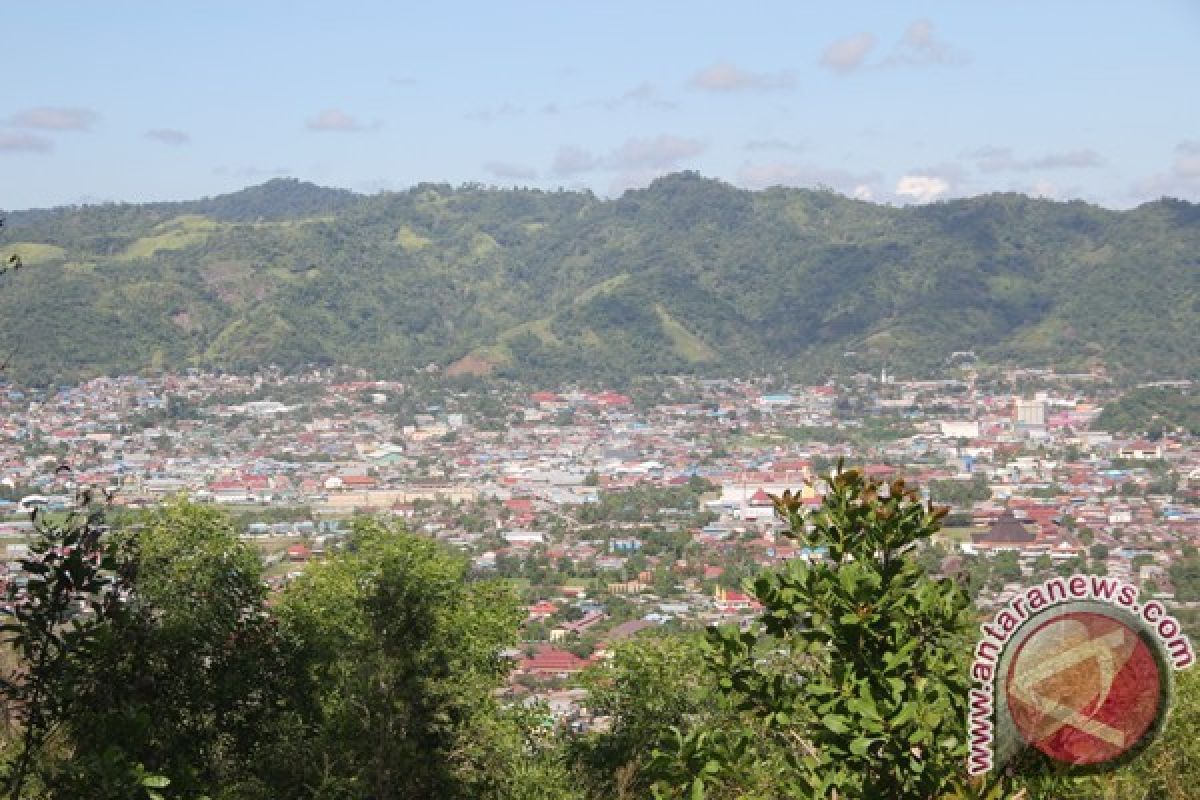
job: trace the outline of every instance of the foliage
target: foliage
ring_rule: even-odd
[[[296,766],[308,770],[315,797],[368,797],[377,798],[488,796],[507,771],[521,766],[480,733],[496,727],[497,707],[491,695],[509,669],[499,652],[513,643],[520,616],[512,589],[500,582],[467,582],[467,562],[438,544],[372,520],[358,520],[348,549],[313,567],[285,593],[280,611],[286,624],[305,641],[320,705],[314,747],[322,762]]]
[[[509,668],[500,651],[514,642],[520,614],[510,586],[491,581],[469,582],[465,560],[437,543],[370,520],[357,521],[348,549],[312,569],[269,609],[257,555],[240,541],[224,513],[179,501],[142,520],[135,528],[104,535],[94,515],[39,529],[40,542],[26,563],[29,585],[13,595],[15,622],[7,628],[22,668],[2,685],[19,721],[21,737],[5,756],[5,774],[12,797],[158,798],[164,796],[200,799],[457,797],[554,799],[577,797],[562,748],[544,727],[544,711],[500,708],[492,695]]]
[[[570,750],[591,796],[607,798],[639,798],[647,796],[653,777],[651,754],[655,748],[666,746],[675,729],[693,726],[700,715],[710,720],[722,713],[722,698],[717,694],[714,677],[705,671],[703,643],[693,635],[642,636],[617,647],[611,661],[602,662],[585,673],[584,685],[588,690],[587,705],[595,714],[611,718],[608,731],[588,734],[570,743]]]
[[[267,613],[258,554],[240,542],[228,520],[215,510],[178,501],[156,512],[140,529],[115,534],[127,583],[117,613],[109,614],[97,630],[86,658],[74,658],[63,683],[78,687],[78,705],[64,721],[63,739],[70,744],[57,758],[48,758],[43,767],[51,776],[49,797],[124,798],[133,793],[143,767],[169,780],[172,792],[188,796],[245,796],[251,786],[278,781],[280,790],[288,786],[270,755],[277,733],[304,704],[304,678],[296,669],[295,648]]]
[[[930,496],[933,501],[950,505],[956,508],[970,509],[974,504],[989,500],[993,494],[987,484],[987,476],[979,475],[974,475],[970,481],[946,480],[932,480],[929,485]]]
[[[1172,561],[1168,569],[1172,585],[1174,586],[1176,599],[1183,602],[1190,602],[1200,600],[1200,556],[1194,554]]]
[[[21,728],[18,750],[5,768],[6,791],[16,800],[23,796],[26,783],[35,772],[41,776],[40,761],[51,738],[86,705],[86,685],[74,673],[74,664],[88,660],[96,650],[99,633],[107,620],[119,614],[119,596],[125,586],[122,575],[114,574],[118,568],[116,547],[112,541],[103,541],[102,509],[87,491],[78,495],[76,508],[61,522],[52,521],[38,511],[33,512],[34,535],[29,554],[19,562],[26,579],[24,584],[14,579],[8,582],[7,599],[14,620],[0,627],[0,631],[19,657],[19,667],[0,681],[0,691]]]
[[[709,482],[701,478],[679,487],[660,487],[649,484],[616,491],[601,492],[596,502],[580,505],[577,514],[580,521],[586,524],[605,522],[639,522],[659,516],[669,509],[686,512],[693,516],[699,514],[699,497],[713,488]]]
[[[787,746],[768,796],[930,798],[957,782],[965,752],[966,659],[970,651],[970,613],[967,595],[951,581],[929,579],[916,561],[912,548],[936,532],[945,510],[921,506],[915,491],[898,479],[888,487],[865,479],[856,469],[837,473],[827,478],[831,489],[820,508],[806,516],[799,498],[788,493],[776,499],[777,512],[788,522],[790,535],[811,547],[827,548],[828,559],[811,564],[799,559],[756,578],[751,589],[765,611],[750,630],[725,627],[712,631],[713,665],[723,690]],[[690,776],[690,783],[659,789],[669,795],[689,787],[693,797],[735,795],[752,737],[748,731],[711,731],[721,746],[695,762],[704,766]],[[687,761],[689,752],[707,753],[695,732],[683,737],[674,755]]]
[[[1198,322],[1195,206],[1169,200],[1122,212],[1011,195],[993,195],[904,208],[871,205],[823,191],[775,188],[753,193],[684,172],[607,201],[585,193],[426,185],[367,197],[284,180],[192,203],[93,206],[12,213],[8,222],[17,252],[38,252],[37,282],[16,283],[0,300],[0,315],[29,320],[18,378],[32,380],[199,365],[246,371],[269,362],[284,366],[337,362],[399,372],[433,363],[462,370],[552,381],[573,378],[617,385],[636,375],[685,372],[746,373],[788,359],[815,373],[847,368],[845,352],[857,352],[861,367],[930,371],[956,350],[973,349],[984,361],[1042,363],[1085,368],[1099,359],[1119,374],[1196,376],[1200,361],[1189,339]],[[54,336],[68,326],[90,330],[87,337]]]
[[[1182,430],[1193,435],[1200,435],[1200,397],[1186,389],[1163,387],[1146,387],[1132,390],[1111,403],[1106,403],[1101,413],[1092,424],[1094,429],[1118,432],[1144,433],[1157,437],[1168,431]]]

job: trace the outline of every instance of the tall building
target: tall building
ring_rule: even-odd
[[[1014,418],[1018,428],[1038,428],[1045,427],[1046,421],[1046,403],[1041,400],[1027,400],[1019,398],[1015,401]]]

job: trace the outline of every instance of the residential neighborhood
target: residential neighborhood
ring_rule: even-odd
[[[0,535],[7,552],[6,581],[18,581],[33,508],[66,509],[77,486],[110,490],[114,518],[142,513],[179,497],[224,508],[262,555],[271,587],[279,588],[342,544],[357,514],[378,515],[461,550],[476,575],[510,577],[521,589],[527,610],[522,645],[510,651],[509,699],[545,703],[561,723],[581,731],[606,724],[583,707],[578,677],[624,641],[653,629],[747,623],[760,608],[745,586],[757,570],[796,559],[819,560],[824,554],[786,536],[772,498],[790,489],[809,510],[820,506],[826,476],[842,462],[886,486],[899,477],[926,499],[951,510],[935,543],[920,554],[928,570],[969,585],[982,614],[1040,575],[1099,572],[1129,580],[1183,613],[1198,606],[1197,585],[1176,586],[1200,543],[1200,446],[1189,432],[1109,431],[1095,425],[1105,405],[1123,392],[1099,374],[1062,375],[1046,370],[981,370],[965,367],[934,381],[857,373],[815,385],[785,385],[779,380],[665,378],[627,389],[471,385],[427,369],[407,381],[379,380],[359,370],[325,369],[290,375],[271,369],[245,376],[192,371],[153,377],[99,378],[77,386],[38,389],[7,385],[0,392]]]

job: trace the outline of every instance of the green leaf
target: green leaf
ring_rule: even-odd
[[[849,749],[852,754],[860,757],[866,754],[871,745],[876,740],[863,737],[857,737],[850,744]]]
[[[830,730],[837,734],[845,734],[850,730],[847,719],[844,715],[828,714],[822,718],[822,723]]]

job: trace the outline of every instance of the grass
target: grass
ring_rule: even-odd
[[[282,578],[286,576],[291,572],[302,571],[306,565],[302,562],[292,562],[286,558],[278,562],[267,567],[263,571],[263,575],[264,579]]]
[[[286,550],[293,545],[304,542],[304,538],[299,536],[272,536],[268,537],[256,537],[247,541],[263,555],[271,555],[280,553]]]
[[[611,291],[625,283],[630,277],[628,273],[621,273],[611,278],[607,279],[584,290],[578,294],[574,301],[574,305],[581,305],[591,300],[600,294]]]
[[[1015,335],[1015,341],[1019,343],[1019,347],[1043,350],[1071,337],[1068,324],[1064,320],[1048,319],[1027,327]]]
[[[394,238],[394,242],[407,251],[418,251],[432,244],[431,240],[416,233],[412,228],[407,225],[402,225],[396,233]]]
[[[676,320],[660,305],[656,304],[655,308],[658,314],[664,331],[670,339],[677,354],[691,363],[712,361],[716,356],[713,350],[698,337],[686,329],[681,323]]]
[[[336,218],[332,215],[323,215],[319,216],[277,220],[261,221],[250,223],[239,223],[257,229],[284,229],[301,227],[316,224],[333,222]]]
[[[488,234],[483,232],[478,232],[471,238],[470,245],[471,256],[475,258],[482,258],[499,249],[499,246],[495,239]]]
[[[949,527],[941,529],[934,537],[934,541],[944,544],[952,544],[956,545],[969,540],[971,534],[976,529],[969,527]]]
[[[535,336],[544,344],[551,346],[562,344],[551,328],[553,318],[542,318],[518,325],[506,330],[498,337],[501,344],[506,345],[519,336],[525,333],[529,333]]]
[[[509,346],[512,341],[519,336],[526,333],[534,335],[544,344],[548,346],[555,346],[561,344],[561,340],[554,334],[551,327],[554,318],[542,318],[514,326],[505,330],[498,335],[495,344],[476,348],[469,353],[471,357],[481,359],[495,365],[508,365],[513,363],[514,359],[512,352]]]
[[[8,245],[0,246],[0,254],[6,262],[9,255],[14,254],[18,255],[24,264],[29,266],[62,260],[67,253],[64,249],[55,245],[37,243],[19,242]]]
[[[219,227],[218,223],[199,215],[181,215],[159,225],[154,228],[158,233],[138,239],[131,244],[116,258],[122,261],[127,261],[151,257],[162,251],[181,250],[202,243]]]

